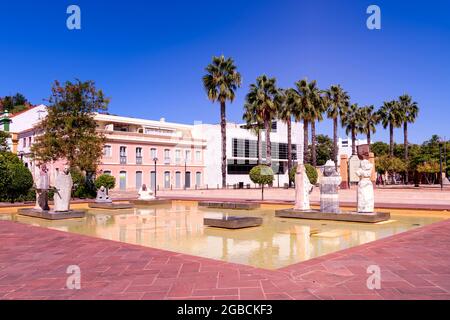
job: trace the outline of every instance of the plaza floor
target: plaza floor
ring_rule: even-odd
[[[416,299],[450,299],[450,220],[441,222],[406,232],[387,238],[272,271],[166,251],[94,238],[7,221],[0,221],[0,299],[220,299]],[[67,267],[75,264],[81,268],[81,290],[66,289]],[[381,268],[381,290],[369,290],[366,283],[369,276],[366,268],[375,264]]]

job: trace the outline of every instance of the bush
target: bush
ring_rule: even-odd
[[[24,165],[15,154],[5,151],[0,153],[0,201],[9,201],[13,202],[28,194],[33,185],[33,179],[30,171]]]
[[[116,180],[114,176],[107,174],[103,174],[99,176],[98,176],[95,181],[95,186],[97,190],[102,186],[109,190],[114,188],[115,186]]]
[[[313,166],[309,164],[305,164],[305,170],[309,180],[312,185],[316,185],[318,181],[318,175],[317,171]],[[298,166],[294,166],[291,170],[289,174],[289,178],[291,182],[295,182],[295,178],[297,167]]]
[[[269,167],[265,165],[259,165],[252,168],[249,174],[250,176],[251,181],[255,183],[256,184],[262,185],[269,184],[269,185],[273,182],[274,178],[274,174],[272,169]]]
[[[82,171],[76,168],[71,168],[71,170],[70,170],[73,182],[73,189],[72,196],[75,198],[85,199],[86,198],[95,198],[96,194],[96,191],[94,186],[93,183],[88,180]]]

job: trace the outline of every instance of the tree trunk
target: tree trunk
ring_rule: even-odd
[[[351,133],[352,137],[352,155],[356,155],[357,154],[356,149],[356,130],[355,125],[352,125],[352,129]]]
[[[309,150],[308,146],[309,142],[309,124],[308,120],[304,119],[303,121],[304,139],[304,163],[308,163],[309,161]],[[299,160],[298,158],[297,161]]]
[[[367,142],[369,146],[370,149],[371,141],[371,133],[369,128],[367,131]]]
[[[333,159],[335,163],[335,167],[337,171],[338,163],[338,119],[337,117],[333,119]]]
[[[226,184],[227,166],[226,143],[226,113],[225,115],[226,108],[225,101],[221,101],[221,127],[222,147],[222,188],[226,188],[227,182]]]
[[[271,167],[272,163],[271,154],[271,145],[270,138],[271,126],[271,122],[268,120],[270,119],[266,119],[265,118],[264,123],[266,134],[266,165],[270,167]]]
[[[288,169],[288,177],[292,167],[292,146],[291,127],[291,119],[289,118],[287,122],[287,136],[288,144],[287,148],[288,156],[288,161],[287,165]],[[291,187],[291,182],[289,178],[289,187]]]
[[[405,162],[408,166],[409,153],[408,134],[408,123],[406,122],[405,121],[403,131],[404,129],[404,156]],[[406,171],[405,180],[405,184],[408,184],[409,182],[409,173],[407,169]]]
[[[390,123],[389,127],[390,133],[390,156],[393,157],[394,155],[394,128],[393,123]]]
[[[312,156],[311,154],[312,160],[312,164],[315,168],[317,166],[317,162],[316,145],[316,134],[315,121],[314,119],[311,123],[311,139],[312,143],[311,146],[312,146],[311,150]]]
[[[257,136],[257,149],[258,165],[262,164],[262,146],[261,131],[262,130],[258,129]]]

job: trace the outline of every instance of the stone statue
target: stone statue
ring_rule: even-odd
[[[155,200],[154,194],[152,190],[147,188],[148,187],[144,184],[143,184],[138,193],[139,195],[139,200]]]
[[[309,210],[311,209],[310,205],[309,196],[313,189],[313,186],[310,182],[305,170],[305,166],[302,164],[298,164],[295,179],[295,194],[296,194],[294,210]]]
[[[103,186],[101,186],[97,192],[97,194],[95,202],[98,203],[112,203],[112,201],[107,192],[106,188]]]
[[[67,212],[70,210],[70,206],[71,194],[73,185],[73,181],[68,167],[65,167],[63,172],[58,172],[55,182],[54,206],[54,212]]]
[[[357,170],[356,174],[360,179],[358,186],[357,200],[358,204],[358,213],[374,213],[374,193],[373,184],[371,180],[371,177],[373,166],[368,160],[362,160],[360,168]]]
[[[339,200],[338,190],[342,180],[339,174],[337,173],[336,168],[334,161],[328,160],[324,167],[323,175],[321,179],[320,186],[320,202],[321,212],[334,213],[340,213]]]
[[[36,200],[36,205],[34,209],[41,211],[49,211],[50,209],[48,203],[48,193],[50,186],[48,171],[46,164],[42,164],[39,168],[39,173],[35,177]]]

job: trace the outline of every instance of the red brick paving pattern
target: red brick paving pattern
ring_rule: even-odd
[[[73,234],[7,221],[0,221],[0,299],[219,299],[400,299],[450,299],[450,221],[441,222],[377,241],[331,254],[273,271],[154,249]],[[366,283],[368,276],[366,270],[369,265],[380,265],[382,274],[382,289],[373,291],[367,289]],[[78,265],[81,269],[81,290],[66,290],[66,270],[69,265]]]

